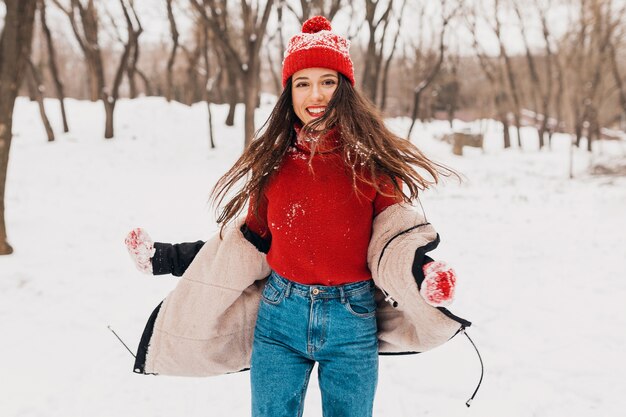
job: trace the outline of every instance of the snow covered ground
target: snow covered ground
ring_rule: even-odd
[[[71,133],[58,135],[56,143],[47,143],[35,105],[22,98],[17,101],[6,197],[6,221],[14,255],[0,258],[0,417],[248,416],[249,412],[248,373],[201,379],[145,376],[132,374],[133,359],[107,328],[111,325],[134,350],[149,313],[177,282],[177,278],[144,276],[134,269],[122,243],[128,230],[141,225],[158,241],[182,241],[206,238],[215,230],[213,210],[207,205],[208,191],[241,152],[243,127],[215,126],[217,150],[208,147],[205,105],[189,107],[155,98],[120,101],[116,110],[116,139],[103,140],[102,104],[67,100]],[[588,156],[582,151],[575,151],[576,180],[568,180],[568,138],[556,136],[553,151],[537,151],[533,131],[522,131],[527,150],[502,150],[495,123],[486,123],[486,150],[466,149],[465,157],[452,156],[450,146],[432,138],[448,130],[445,122],[419,126],[412,138],[429,156],[460,171],[466,178],[461,184],[452,180],[423,195],[422,202],[428,217],[441,234],[442,243],[433,256],[450,262],[461,277],[453,312],[474,322],[469,332],[481,351],[486,367],[485,380],[471,408],[464,406],[479,379],[479,362],[469,342],[462,336],[431,352],[410,357],[382,357],[375,415],[379,417],[430,416],[533,417],[623,416],[626,409],[626,306],[626,179],[586,175]],[[319,390],[314,376],[306,399],[305,416],[321,416]],[[604,143],[603,154],[625,153],[618,143]],[[58,107],[54,101],[46,102],[51,117],[58,127]],[[408,120],[389,120],[391,127],[405,133]],[[226,107],[214,106],[214,120],[223,121]],[[259,121],[265,119],[269,106],[259,112]]]

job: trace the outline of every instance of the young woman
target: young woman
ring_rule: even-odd
[[[389,131],[375,108],[355,90],[353,67],[348,51],[350,42],[331,31],[330,23],[319,15],[304,23],[302,31],[290,40],[283,63],[284,89],[263,130],[216,185],[212,195],[220,207],[228,192],[243,181],[241,189],[224,205],[218,217],[220,232],[207,242],[172,244],[154,243],[142,229],[133,230],[125,241],[139,269],[150,273],[183,276],[178,286],[152,314],[141,341],[134,370],[139,373],[208,376],[250,369],[253,417],[301,416],[310,373],[317,362],[324,417],[371,417],[378,373],[378,354],[418,353],[440,345],[471,324],[440,306],[451,302],[456,278],[452,270],[424,255],[438,245],[439,236],[421,214],[409,205],[424,190],[450,171],[426,158],[414,145]],[[246,218],[237,216],[249,204]]]

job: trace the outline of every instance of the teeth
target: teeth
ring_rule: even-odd
[[[308,109],[309,112],[315,114],[319,114],[324,112],[325,110],[325,108],[318,108],[314,109]]]

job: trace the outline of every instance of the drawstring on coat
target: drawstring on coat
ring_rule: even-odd
[[[484,365],[480,354],[476,346],[472,340],[466,332],[464,326],[461,330],[461,331],[467,338],[475,349],[481,364],[481,374],[479,382],[470,399],[466,402],[466,407],[470,407],[471,403],[476,395],[481,385],[483,379],[484,373]]]
[[[136,357],[136,356],[126,344],[112,328],[109,324],[107,327],[116,337],[128,351],[135,359]]]

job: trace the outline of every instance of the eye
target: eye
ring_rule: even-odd
[[[337,84],[335,83],[337,82],[333,79],[327,79],[323,81],[323,85],[330,86]]]
[[[301,87],[305,87],[308,86],[308,83],[304,82],[297,82],[295,86],[297,88]]]

